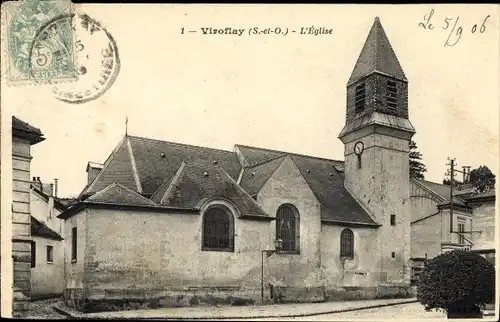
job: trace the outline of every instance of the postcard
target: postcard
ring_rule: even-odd
[[[499,143],[499,67],[500,12],[498,6],[465,4],[376,5],[292,4],[84,4],[61,0],[22,0],[2,3],[1,180],[1,313],[3,317],[72,319],[77,318],[301,320],[366,320],[473,318],[498,319],[497,282],[498,204],[496,199]]]

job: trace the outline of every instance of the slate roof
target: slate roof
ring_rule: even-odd
[[[253,147],[244,145],[236,145],[236,146],[244,156],[247,162],[248,166],[255,166],[266,162],[272,159],[276,158],[285,154],[284,152],[274,150],[258,148]]]
[[[277,156],[279,157],[274,157],[263,163],[260,163],[254,166],[248,167],[244,169],[241,179],[240,184],[251,196],[255,196],[261,189],[267,181],[276,170],[281,164],[285,158],[286,154],[281,154]],[[253,154],[253,150],[251,153]]]
[[[14,116],[12,116],[12,136],[17,137],[27,138],[31,143],[31,144],[35,144],[45,140],[41,131],[37,128],[33,126],[26,122],[25,122]]]
[[[146,195],[151,195],[158,189],[165,179],[173,175],[182,162],[190,162],[194,161],[206,165],[213,165],[216,161],[233,179],[238,177],[241,167],[237,157],[234,152],[207,148],[132,136],[128,136],[123,139],[110,157],[105,163],[103,168],[90,186],[86,189],[84,193],[95,193],[113,183],[119,183],[128,188]],[[134,175],[137,174],[137,180]]]
[[[35,217],[31,216],[31,235],[34,236],[44,237],[50,239],[62,241],[63,239],[60,235],[51,229],[46,225],[35,218]]]
[[[391,45],[378,17],[376,17],[367,38],[356,63],[348,83],[348,85],[353,83],[365,76],[369,75],[373,72],[378,72],[392,76],[401,80],[408,81]]]
[[[236,183],[242,167],[235,152],[208,148],[131,136],[126,136],[117,146],[105,162],[103,168],[93,181],[80,194],[81,203],[94,204],[110,204],[127,206],[150,207],[166,209],[198,209],[199,203],[212,197],[219,197],[224,198],[235,204],[243,216],[274,218],[264,212],[250,195]]]
[[[236,145],[236,149],[242,155],[243,168],[236,152],[193,146],[138,137],[126,136],[118,145],[105,162],[103,168],[93,182],[85,188],[79,198],[85,203],[113,204],[170,209],[199,209],[201,203],[211,198],[223,198],[233,203],[238,209],[242,216],[274,218],[271,214],[266,214],[252,197],[256,195],[288,155],[298,168],[321,205],[321,217],[323,221],[343,223],[354,223],[374,226],[378,226],[368,214],[354,199],[344,187],[344,161],[333,160],[241,145]]]
[[[330,160],[295,155],[291,157],[297,166],[316,197],[322,206],[321,213],[321,219],[327,221],[357,223],[373,225],[377,225],[369,215],[358,203],[344,187],[344,176],[336,170],[334,163]]]
[[[468,195],[463,197],[466,201],[471,202],[473,202],[481,199],[487,199],[496,200],[496,193],[495,189],[491,189],[491,190],[481,193],[476,193],[466,194]]]
[[[229,175],[223,168],[216,165],[209,166],[197,163],[183,163],[174,177],[168,188],[165,191],[160,201],[163,206],[175,207],[191,209],[198,208],[201,202],[213,198],[227,199],[234,203],[243,216],[247,215],[267,217],[268,215],[260,208],[252,197],[241,187]]]
[[[393,128],[408,132],[415,133],[415,129],[411,123],[408,119],[387,114],[376,112],[365,114],[361,116],[356,118],[349,122],[347,122],[339,135],[341,137],[358,129],[362,127],[373,125],[379,125]]]
[[[451,189],[449,185],[446,185],[433,182],[419,179],[413,179],[439,196],[445,201],[439,205],[445,205],[449,203],[450,201],[450,193]],[[460,206],[465,207],[467,206],[463,199],[461,197],[454,195],[453,198],[453,204]]]
[[[315,196],[322,206],[321,213],[321,219],[325,221],[366,224],[375,226],[376,224],[368,214],[357,202],[344,187],[343,162],[339,161],[279,151],[237,145],[245,159],[256,160],[262,161],[267,159],[269,161],[245,168],[241,180],[240,185],[252,195],[257,194],[262,187],[284,160],[285,156],[290,156],[293,161],[310,187]],[[258,152],[262,152],[261,156]]]
[[[118,183],[114,183],[95,194],[86,199],[87,202],[101,203],[105,203],[121,205],[151,206],[155,206],[154,202],[149,199],[142,196],[136,192]]]

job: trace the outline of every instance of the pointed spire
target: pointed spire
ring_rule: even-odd
[[[368,75],[375,71],[392,76],[401,80],[407,81],[406,77],[392,48],[380,21],[379,17],[375,17],[374,22],[369,33],[355,66],[348,83],[349,85],[363,77]]]
[[[128,136],[128,116],[126,116],[125,125],[125,136]]]

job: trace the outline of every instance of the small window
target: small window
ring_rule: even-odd
[[[391,214],[390,220],[390,224],[393,226],[397,225],[396,224],[396,218],[395,214]]]
[[[363,112],[365,108],[365,83],[362,83],[355,88],[355,114]]]
[[[72,229],[72,240],[71,255],[71,259],[72,261],[76,261],[77,259],[77,229],[78,228],[74,227]]]
[[[36,266],[36,242],[32,241],[31,244],[31,266],[32,268]]]
[[[391,255],[392,258],[395,258],[396,257],[396,253],[394,252],[392,252]]]
[[[396,109],[397,107],[397,87],[396,82],[392,81],[388,81],[387,84],[387,94],[386,92],[387,107],[390,109]]]
[[[465,243],[464,233],[465,231],[465,224],[464,222],[460,222],[458,223],[459,239],[459,243],[460,245],[464,245]]]
[[[341,237],[340,254],[341,258],[345,258],[352,259],[354,256],[354,235],[351,229],[344,229],[341,233]]]
[[[49,245],[47,245],[47,263],[53,263],[53,246]]]

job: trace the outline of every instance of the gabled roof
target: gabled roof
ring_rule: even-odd
[[[383,28],[378,17],[376,17],[363,47],[354,68],[348,83],[348,85],[353,83],[362,78],[374,72],[377,72],[391,76],[404,81],[407,81],[406,77]]]
[[[276,158],[285,154],[284,152],[269,149],[259,148],[243,145],[238,144],[234,146],[240,150],[240,152],[244,155],[245,159],[249,166],[255,166],[266,162],[272,159]]]
[[[245,168],[240,185],[244,188],[252,195],[257,194],[263,186],[285,159],[288,155],[295,164],[308,184],[318,201],[322,205],[321,214],[321,219],[325,221],[343,223],[355,223],[375,226],[377,225],[373,220],[344,187],[343,162],[335,160],[278,151],[237,145],[246,160],[268,160],[254,166]]]
[[[119,183],[132,190],[147,195],[152,195],[162,184],[165,179],[173,175],[182,162],[195,162],[211,166],[215,163],[220,166],[233,178],[237,178],[241,167],[235,152],[188,145],[131,136],[126,136],[120,143],[105,163],[102,169],[89,187],[85,189],[84,194],[98,192],[112,183]]]
[[[450,200],[450,194],[451,190],[450,186],[429,181],[418,179],[413,179],[413,181],[429,190],[430,192],[439,197],[444,201],[438,205],[445,205],[449,204]],[[463,207],[467,207],[466,203],[459,196],[453,195],[453,204],[459,206]]]
[[[64,239],[57,233],[51,229],[46,225],[35,218],[35,217],[31,216],[31,235],[34,236],[44,237],[49,239],[58,240],[60,241]]]
[[[354,199],[344,187],[344,162],[340,161],[241,145],[235,145],[242,158],[243,168],[236,152],[193,146],[138,137],[126,136],[117,146],[105,162],[103,168],[91,184],[86,187],[80,196],[80,202],[72,206],[61,218],[71,215],[86,204],[102,204],[141,207],[169,210],[197,211],[204,200],[212,198],[226,199],[234,204],[243,217],[275,218],[264,212],[252,197],[256,195],[288,155],[298,168],[321,205],[321,217],[323,221],[345,224],[359,224],[373,226],[378,226],[367,213]],[[240,185],[236,182],[241,172]]]
[[[31,144],[35,144],[45,140],[41,131],[37,128],[33,126],[28,123],[21,120],[14,116],[12,116],[12,136],[27,139],[29,140]]]
[[[335,168],[335,166],[331,160],[327,160],[302,156],[294,155],[292,159],[299,169],[301,173],[319,202],[322,206],[321,213],[321,219],[325,221],[364,224],[376,226],[377,225],[369,215],[358,203],[344,187],[344,178]]]
[[[155,200],[160,200],[162,206],[195,209],[199,207],[203,201],[213,198],[227,199],[234,203],[243,216],[250,216],[271,217],[265,213],[250,195],[232,179],[223,168],[217,165],[208,165],[197,163],[183,163],[167,189],[162,188],[165,192],[161,198],[155,197]]]
[[[86,201],[96,203],[108,203],[129,205],[146,206],[155,206],[154,202],[149,199],[144,197],[136,192],[118,183],[114,183],[89,197]]]
[[[257,164],[254,166],[244,168],[240,184],[251,196],[255,196],[261,189],[267,181],[276,170],[281,164],[286,156],[286,154],[281,154],[277,156],[279,157],[271,158],[270,160],[263,163]]]

